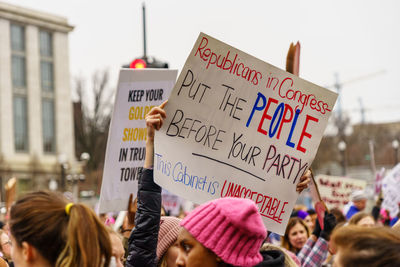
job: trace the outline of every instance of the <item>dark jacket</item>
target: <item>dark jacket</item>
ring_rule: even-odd
[[[256,267],[262,267],[266,266],[271,267],[284,267],[285,265],[285,256],[282,251],[276,250],[266,250],[264,251],[260,251],[260,252],[263,257],[263,261],[256,265]]]
[[[126,266],[130,267],[153,266],[157,266],[157,258],[156,253],[160,220],[161,204],[161,187],[154,183],[153,174],[153,170],[147,169],[142,169],[139,174],[138,191],[137,195],[138,201],[138,207],[135,218],[135,227],[132,232],[129,239],[128,258],[127,256]]]

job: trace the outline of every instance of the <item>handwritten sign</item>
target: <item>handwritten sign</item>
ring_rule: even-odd
[[[162,190],[162,205],[167,213],[171,216],[178,216],[180,212],[181,206],[181,198],[171,193],[166,190]]]
[[[166,107],[167,117],[161,130],[156,133],[154,167],[156,182],[171,192],[196,203],[202,203],[209,200],[222,197],[239,197],[253,199],[258,206],[267,229],[282,235],[298,195],[295,190],[300,178],[310,165],[315,155],[323,133],[337,97],[337,94],[301,79],[202,33],[196,42],[179,77]]]
[[[346,177],[342,177],[323,175],[317,175],[316,180],[321,197],[324,202],[329,209],[336,207],[342,210],[345,205],[351,200],[351,193],[356,190],[364,190],[366,186],[366,181],[362,180],[354,179]]]
[[[175,83],[177,72],[176,70],[153,69],[142,69],[138,70],[128,69],[122,69],[120,72],[117,92],[107,145],[100,200],[99,211],[102,213],[112,211],[126,210],[129,196],[132,192],[136,196],[137,189],[138,169],[144,165],[147,130],[145,120],[145,115],[149,112],[152,107],[160,104],[168,98]]]
[[[392,217],[396,217],[399,211],[400,197],[400,164],[398,164],[383,178],[382,185],[382,189],[384,200],[382,204],[382,208],[386,210],[389,210],[391,218]]]

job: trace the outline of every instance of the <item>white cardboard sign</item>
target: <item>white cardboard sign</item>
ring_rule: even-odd
[[[295,190],[300,178],[310,165],[315,155],[335,102],[337,94],[297,77],[202,33],[201,33],[194,46],[176,83],[166,108],[167,117],[161,130],[156,133],[154,167],[156,182],[171,192],[199,204],[212,199],[229,196],[247,198],[254,200],[268,230],[283,234],[292,209],[298,195]]]
[[[157,69],[122,69],[120,72],[117,92],[110,127],[106,151],[105,161],[100,199],[99,211],[102,213],[112,211],[117,211],[126,210],[129,196],[132,192],[136,196],[137,190],[138,169],[144,165],[145,150],[145,146],[147,130],[145,120],[145,116],[152,107],[159,105],[168,98],[175,83],[177,72],[176,70]]]
[[[382,208],[390,211],[390,216],[392,217],[396,217],[399,211],[400,197],[400,164],[398,164],[383,178],[382,185],[382,189],[384,200],[382,204]]]
[[[364,190],[366,186],[366,181],[362,180],[345,177],[341,177],[324,175],[317,175],[316,180],[321,197],[324,202],[329,209],[336,207],[342,210],[347,203],[351,200],[351,192],[358,190]]]

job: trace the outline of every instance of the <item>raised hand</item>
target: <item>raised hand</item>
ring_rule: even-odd
[[[296,187],[296,191],[300,193],[305,189],[308,188],[309,184],[311,181],[311,171],[308,169],[300,179],[300,180]]]
[[[154,141],[155,130],[159,130],[162,127],[163,121],[166,117],[166,113],[165,113],[164,109],[163,109],[167,102],[167,100],[160,105],[161,106],[154,107],[149,111],[145,118],[146,122],[147,130],[147,141],[151,141],[150,142]]]

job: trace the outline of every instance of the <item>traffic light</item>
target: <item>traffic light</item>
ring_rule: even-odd
[[[150,57],[144,57],[140,58],[137,58],[133,60],[130,64],[124,65],[123,64],[123,68],[132,68],[136,69],[147,68],[167,68],[169,67],[167,62],[163,62],[158,60],[153,57],[149,58]]]
[[[130,63],[129,68],[139,69],[146,68],[147,66],[146,62],[142,59],[136,59],[134,60]]]

